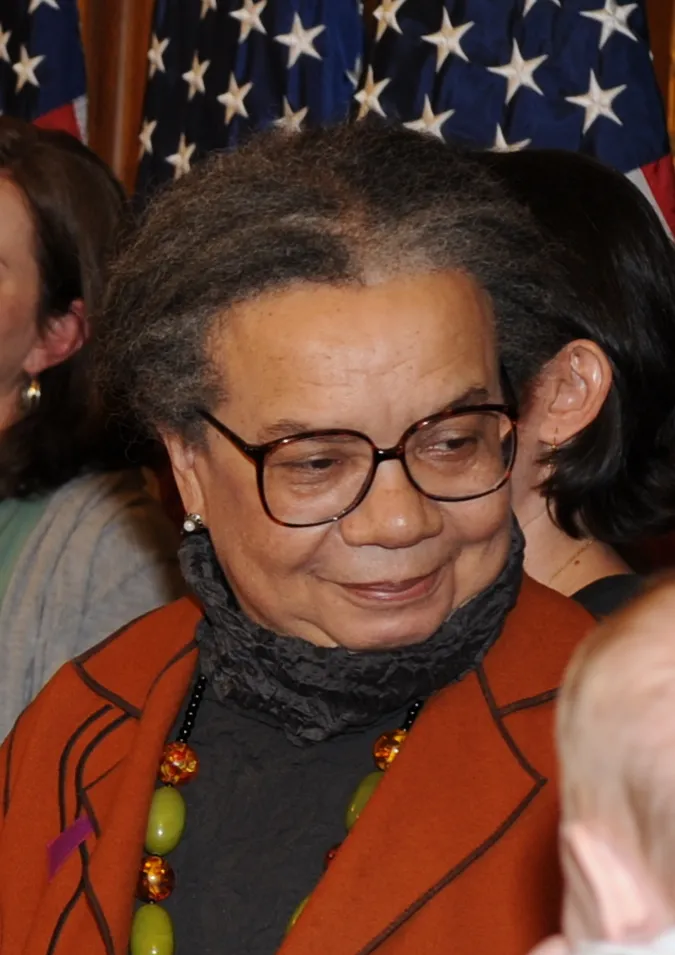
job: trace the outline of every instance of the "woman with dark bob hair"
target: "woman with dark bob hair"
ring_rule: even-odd
[[[518,456],[513,478],[514,508],[526,538],[525,568],[537,580],[575,598],[596,615],[606,615],[634,594],[641,583],[615,550],[675,528],[675,250],[655,211],[637,188],[622,175],[583,155],[559,151],[525,151],[485,157],[491,168],[500,175],[512,194],[528,208],[542,227],[558,243],[554,256],[586,307],[569,311],[559,308],[541,320],[533,335],[528,317],[510,327],[502,342],[504,360],[521,402]]]
[[[19,713],[62,663],[104,637],[132,616],[155,608],[181,594],[172,530],[157,504],[146,493],[140,472],[130,470],[120,435],[105,427],[92,384],[88,334],[101,293],[106,262],[124,221],[126,200],[119,184],[92,152],[68,134],[40,129],[20,121],[0,116],[0,730],[6,735]]]
[[[146,616],[61,670],[18,724],[0,754],[0,792],[5,792],[0,847],[0,922],[4,952],[168,955],[175,950],[233,955],[404,955],[520,955],[557,926],[556,793],[551,720],[555,690],[570,653],[593,619],[574,602],[522,576],[523,537],[511,514],[509,477],[516,450],[516,412],[503,388],[495,326],[577,307],[536,226],[471,154],[409,131],[358,125],[351,128],[261,136],[237,152],[214,156],[159,197],[113,270],[98,334],[106,389],[132,407],[165,441],[186,512],[180,563],[194,596]]]

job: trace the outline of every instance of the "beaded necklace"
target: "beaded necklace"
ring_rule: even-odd
[[[175,886],[175,874],[166,857],[179,844],[185,828],[186,806],[178,787],[191,782],[197,774],[199,765],[198,757],[188,743],[207,684],[206,678],[201,675],[195,683],[177,739],[165,745],[158,771],[158,780],[162,784],[154,793],[149,813],[145,841],[145,854],[142,858],[137,885],[137,897],[143,904],[135,912],[132,923],[129,949],[130,955],[174,955],[174,932],[170,916],[160,904],[170,896]],[[345,826],[348,835],[388,769],[398,754],[424,702],[418,700],[409,708],[401,726],[380,735],[372,748],[376,769],[361,779],[346,809]],[[297,906],[287,926],[287,933],[295,925],[309,899],[309,894]],[[341,843],[328,850],[324,858],[324,871],[338,854]]]
[[[141,862],[137,887],[137,898],[144,903],[136,911],[133,918],[130,937],[130,955],[172,955],[174,948],[174,933],[170,915],[158,904],[170,897],[175,885],[175,874],[165,856],[177,847],[184,832],[186,819],[186,805],[178,787],[195,779],[199,765],[197,756],[188,743],[207,683],[205,676],[199,676],[193,690],[176,740],[166,743],[158,771],[158,779],[163,785],[155,790],[149,812],[145,843],[146,853]]]
[[[417,701],[410,706],[400,728],[384,732],[375,742],[372,751],[376,769],[365,776],[358,785],[347,807],[345,818],[345,826],[348,835],[380,783],[386,771],[398,755],[407,735],[425,701]],[[310,898],[311,892],[297,906],[290,919],[286,929],[287,933],[293,928]],[[328,850],[324,858],[324,872],[336,856],[342,842]]]

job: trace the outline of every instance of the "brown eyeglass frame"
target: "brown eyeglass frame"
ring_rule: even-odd
[[[437,413],[415,423],[408,428],[394,446],[384,449],[378,448],[366,434],[350,429],[322,429],[284,437],[260,444],[252,444],[247,442],[203,408],[197,408],[196,413],[231,443],[249,460],[255,465],[258,493],[265,512],[270,519],[279,525],[290,527],[313,527],[336,522],[357,508],[366,497],[372,486],[378,467],[383,461],[396,460],[400,462],[411,485],[427,499],[451,503],[457,503],[478,499],[498,491],[510,478],[517,451],[517,429],[518,415],[514,406],[507,404],[480,404]],[[264,470],[266,459],[278,447],[314,438],[329,437],[338,435],[350,436],[365,441],[373,452],[373,461],[370,472],[355,500],[335,516],[324,520],[299,524],[280,520],[270,510],[266,496],[264,482]],[[441,420],[484,412],[504,414],[511,421],[513,441],[510,460],[503,478],[490,489],[473,495],[458,497],[451,497],[429,494],[422,489],[412,475],[405,457],[405,450],[410,437],[427,426]]]

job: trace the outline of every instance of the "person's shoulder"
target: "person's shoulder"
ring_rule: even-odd
[[[75,479],[56,492],[50,504],[51,520],[49,524],[49,534],[62,536],[72,548],[76,542],[78,551],[84,547],[93,559],[120,567],[126,564],[127,572],[133,572],[135,565],[170,559],[175,562],[179,541],[178,530],[169,519],[157,498],[150,493],[145,475],[139,470],[88,474]]]
[[[554,696],[569,660],[576,647],[593,626],[594,618],[574,601],[524,575],[519,597],[514,608],[508,616],[502,635],[486,659],[486,669],[500,705],[515,706],[520,701],[542,699],[543,703]]]
[[[10,800],[13,806],[34,805],[36,779],[44,779],[44,799],[58,801],[54,783],[65,764],[63,757],[85,730],[93,734],[92,740],[111,740],[113,730],[127,724],[133,728],[113,744],[111,767],[138,740],[149,738],[132,727],[156,727],[171,723],[192,679],[197,658],[195,632],[201,616],[198,606],[191,599],[183,598],[128,624],[101,643],[62,666],[20,716],[0,750],[0,817],[7,814]]]
[[[202,615],[201,608],[192,598],[183,597],[170,604],[149,612],[119,628],[116,632],[63,665],[49,681],[19,719],[16,730],[21,735],[31,735],[46,721],[53,720],[55,701],[68,700],[67,713],[71,721],[81,720],[89,710],[101,705],[101,697],[117,702],[126,701],[140,710],[152,688],[167,669],[176,661],[194,654],[196,650],[195,632]],[[58,712],[65,712],[60,704]]]
[[[525,574],[517,602],[507,622],[507,627],[525,636],[531,644],[544,640],[550,644],[552,638],[555,634],[555,647],[549,647],[549,652],[555,653],[556,647],[561,654],[565,655],[568,647],[574,646],[589,629],[593,622],[593,616],[574,600],[542,584]]]
[[[520,595],[516,610],[540,620],[548,622],[562,614],[566,623],[574,619],[582,625],[589,623],[590,615],[572,599],[524,574]]]
[[[184,596],[166,605],[150,611],[129,622],[101,641],[74,658],[72,662],[77,671],[93,675],[100,674],[102,678],[118,667],[126,671],[131,664],[143,670],[148,679],[152,680],[155,671],[161,671],[167,662],[186,650],[190,650],[195,646],[194,637],[196,628],[203,615],[198,602],[190,596]]]
[[[130,507],[147,506],[160,508],[159,501],[152,494],[146,474],[142,470],[130,468],[126,470],[84,473],[70,480],[51,495],[51,505],[55,508],[89,513],[103,511],[112,515],[119,511]]]
[[[642,591],[644,584],[643,578],[637,574],[631,573],[612,575],[598,579],[580,590],[573,595],[574,600],[596,618],[602,618],[619,609],[635,597]]]

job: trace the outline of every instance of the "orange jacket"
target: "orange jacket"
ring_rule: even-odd
[[[559,881],[556,857],[556,802],[552,729],[553,696],[570,653],[591,621],[585,612],[568,600],[527,580],[499,641],[493,646],[480,670],[436,695],[423,710],[401,752],[280,950],[281,955],[493,955],[521,955],[558,924]],[[193,636],[200,611],[186,599],[146,616],[63,668],[23,715],[0,753],[2,824],[0,831],[0,955],[126,955],[137,873],[160,753],[193,677],[197,657]],[[95,829],[49,880],[47,845],[85,813]]]

